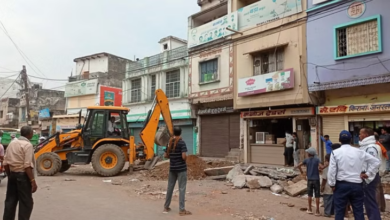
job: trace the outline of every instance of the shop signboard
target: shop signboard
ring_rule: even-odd
[[[316,110],[317,114],[321,115],[342,114],[346,114],[367,113],[386,112],[390,112],[390,102],[385,102],[387,103],[373,103],[365,104],[349,105],[329,106],[318,106]]]
[[[95,94],[97,93],[98,79],[93,79],[89,80],[85,80],[68,83],[65,86],[65,97],[71,97],[88,95]]]
[[[100,86],[100,105],[103,106],[122,106],[122,89],[120,88],[110,87],[104,86]]]
[[[302,0],[282,0],[284,1],[276,0],[262,0],[237,10],[238,22],[238,29],[239,31],[253,27],[259,25],[267,23],[302,12],[303,11],[302,6]]]
[[[232,108],[234,107],[219,107],[217,108],[210,108],[202,109],[198,110],[198,115],[217,114],[230,113],[232,113],[236,111]]]
[[[241,97],[258,94],[272,92],[285,90],[294,88],[294,73],[293,69],[289,69],[281,71],[275,72],[239,79],[238,84],[238,96]]]
[[[231,28],[229,29],[237,30],[238,25],[237,18],[237,12],[233,12],[226,15],[222,17],[200,26],[189,30],[188,37],[188,46],[189,48],[197,46],[231,35],[233,32],[226,30],[226,28]]]
[[[40,110],[38,116],[39,119],[43,119],[50,118],[50,110],[47,108]]]
[[[241,118],[272,118],[276,117],[293,116],[307,116],[314,115],[315,111],[314,107],[307,107],[305,108],[299,108],[283,109],[267,110],[263,110],[251,111],[241,112]]]

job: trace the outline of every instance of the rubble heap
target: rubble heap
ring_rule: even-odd
[[[232,165],[232,163],[231,162],[223,161],[206,161],[194,155],[189,155],[186,160],[187,166],[187,172],[188,180],[201,180],[207,177],[204,171],[206,169],[218,167],[222,167]],[[146,175],[149,179],[154,180],[166,180],[168,179],[169,171],[169,163],[165,163],[155,167],[154,169],[149,171]]]
[[[297,196],[301,194],[307,190],[307,184],[306,180],[303,180],[299,173],[295,171],[291,168],[278,168],[262,166],[254,166],[252,165],[248,166],[237,164],[230,170],[226,176],[226,180],[232,183],[235,188],[248,188],[253,189],[268,188],[273,192],[278,194],[284,192],[291,196]]]

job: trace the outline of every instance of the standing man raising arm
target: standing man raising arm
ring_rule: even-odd
[[[19,207],[18,220],[29,220],[33,209],[33,202],[32,193],[36,192],[37,188],[33,171],[35,164],[33,145],[29,142],[33,135],[33,131],[31,127],[25,126],[20,129],[21,136],[13,141],[8,145],[4,159],[4,164],[8,179],[7,189],[4,210],[3,220],[14,220],[15,218],[17,206],[19,202]]]
[[[355,220],[364,220],[363,204],[364,200],[364,193],[362,183],[362,179],[366,179],[375,175],[380,164],[379,160],[368,153],[352,146],[350,144],[352,137],[349,132],[344,130],[339,134],[339,140],[342,145],[339,149],[333,151],[331,155],[330,164],[328,170],[328,183],[334,192],[335,220],[343,220],[348,200],[352,206]],[[367,166],[366,173],[361,172],[365,163]]]
[[[326,150],[326,154],[330,154],[332,151],[332,143],[329,138],[329,135],[324,135],[326,136],[322,136],[320,137],[321,139],[325,144]]]

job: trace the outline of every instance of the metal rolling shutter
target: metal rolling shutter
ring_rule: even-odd
[[[371,114],[353,115],[349,115],[348,117],[348,121],[390,121],[390,113],[380,114],[375,114],[369,113]]]
[[[341,131],[346,129],[345,126],[344,120],[344,116],[323,116],[323,135],[329,135],[330,139],[332,142],[333,143],[339,143],[339,135]]]
[[[231,114],[229,118],[229,138],[230,144],[229,142],[230,149],[235,148],[239,148],[240,144],[240,115],[238,114]]]
[[[141,132],[141,128],[129,128],[132,130],[131,135],[134,136],[135,140],[135,144],[141,143],[140,132]]]
[[[209,115],[205,116],[201,116],[201,124],[200,129],[201,141],[200,152],[202,156],[211,157],[224,157],[228,154],[229,150],[229,115]]]
[[[194,150],[193,141],[193,126],[180,126],[182,130],[182,134],[181,136],[184,141],[185,141],[187,148],[188,152],[186,153],[189,155],[193,155],[193,148]]]

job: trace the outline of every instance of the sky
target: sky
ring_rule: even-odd
[[[30,77],[35,76],[47,79],[67,79],[71,72],[75,73],[75,67],[74,58],[101,52],[106,52],[133,60],[135,58],[142,58],[160,53],[159,40],[170,35],[187,40],[188,17],[200,10],[196,0],[51,0],[0,0],[0,20],[6,29],[0,25],[0,77],[17,78],[14,76],[25,64],[31,81],[43,83],[43,88],[62,90],[66,81],[54,81],[35,79]],[[6,30],[21,52],[26,55],[24,59],[16,47],[3,31]]]

